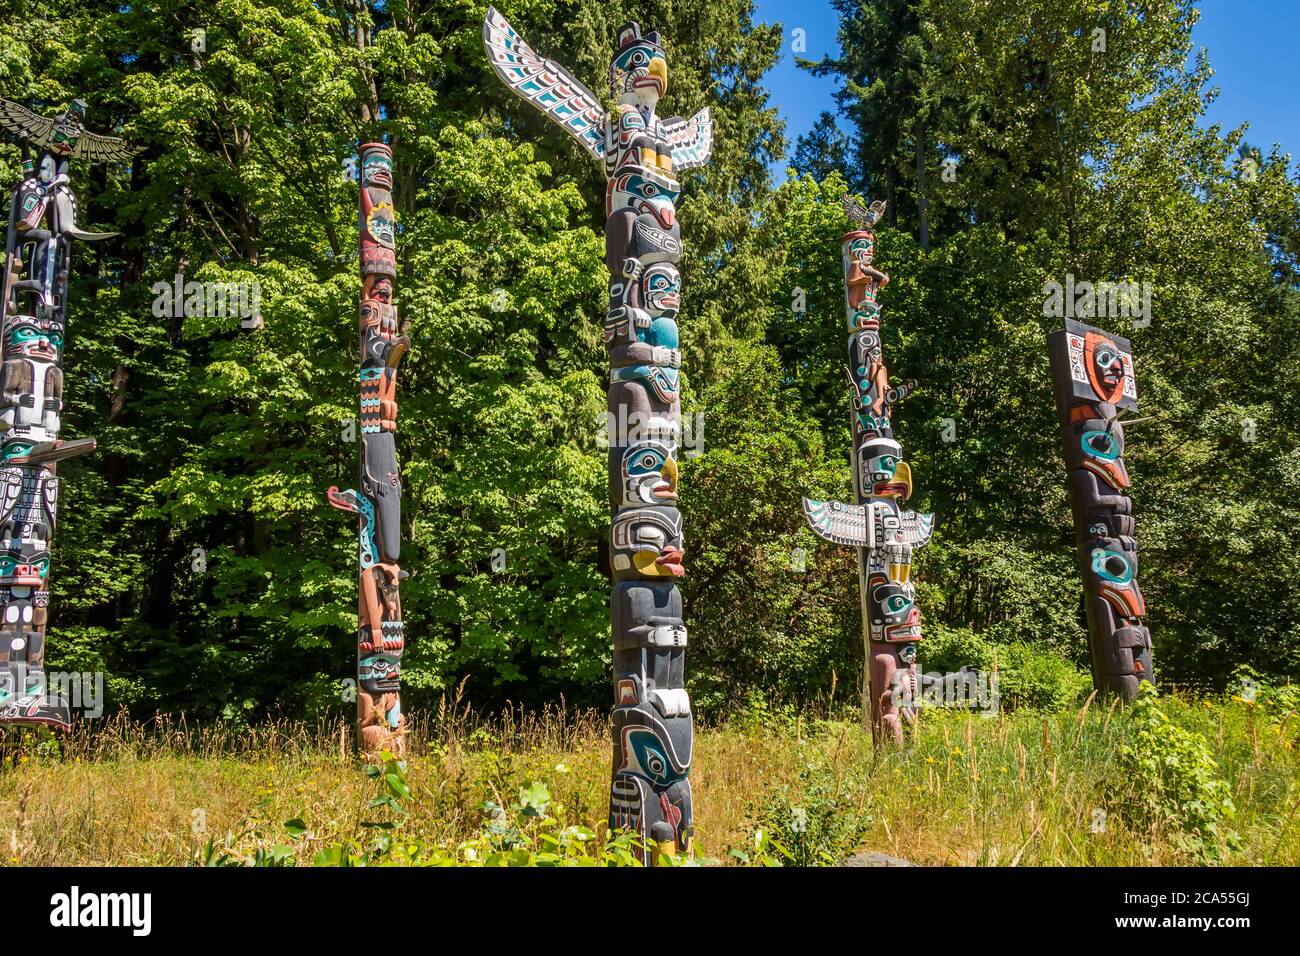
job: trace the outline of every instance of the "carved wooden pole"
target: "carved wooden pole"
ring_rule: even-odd
[[[678,327],[681,281],[676,265],[683,251],[675,204],[681,190],[675,173],[708,163],[713,128],[707,108],[688,119],[659,119],[655,108],[668,87],[668,63],[659,37],[630,22],[619,28],[609,74],[612,109],[606,116],[597,97],[558,63],[538,57],[499,13],[490,7],[484,23],[484,41],[493,68],[508,86],[572,135],[606,173],[606,263],[610,278],[605,340],[609,355],[609,490],[611,502],[610,565],[614,582],[611,600],[615,702],[610,827],[638,832],[652,859],[689,850],[692,814],[689,774],[693,743],[690,701],[684,686],[684,659],[687,635],[676,579],[683,574],[682,519],[677,507],[677,453],[681,430]]]
[[[400,698],[400,665],[404,643],[399,583],[408,575],[399,566],[401,535],[401,484],[395,446],[397,369],[409,343],[399,332],[393,297],[395,275],[395,216],[392,198],[393,165],[391,148],[381,143],[369,143],[360,147],[359,249],[362,286],[359,313],[360,368],[359,379],[360,468],[358,489],[343,491],[331,486],[327,496],[332,506],[359,515],[358,574],[357,693],[358,746],[364,757],[373,757],[385,750],[399,756],[404,752],[404,721]]]
[[[1136,697],[1141,681],[1153,681],[1150,631],[1141,623],[1147,609],[1137,580],[1138,564],[1132,503],[1126,492],[1131,484],[1123,458],[1125,433],[1118,417],[1122,410],[1136,411],[1138,404],[1129,340],[1066,318],[1064,328],[1049,334],[1048,344],[1081,573],[1083,579],[1094,685],[1099,692],[1117,694],[1127,701]]]
[[[913,489],[911,471],[892,432],[890,409],[915,387],[911,382],[891,387],[881,345],[878,292],[889,281],[887,275],[874,266],[874,226],[884,212],[884,203],[877,201],[868,210],[846,195],[843,207],[857,227],[842,238],[848,332],[851,427],[855,467],[855,504],[803,499],[804,512],[814,532],[829,542],[857,547],[864,646],[863,721],[870,724],[875,742],[903,743],[902,718],[911,712],[905,705],[919,698],[916,658],[921,626],[910,570],[912,552],[929,541],[934,517],[901,508]]]
[[[4,270],[0,286],[0,495],[0,723],[41,724],[66,729],[70,719],[69,703],[48,680],[44,663],[49,601],[49,581],[59,485],[57,462],[96,449],[94,438],[67,441],[59,439],[71,239],[96,242],[117,234],[82,231],[76,222],[77,206],[67,173],[70,158],[127,163],[138,151],[119,139],[91,133],[83,127],[87,104],[75,99],[65,113],[53,118],[42,117],[9,100],[0,100],[0,125],[22,140],[23,178],[12,199],[6,235]],[[32,161],[30,147],[36,147],[37,159]]]

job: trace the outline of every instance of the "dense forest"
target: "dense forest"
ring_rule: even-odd
[[[1127,440],[1158,679],[1221,688],[1243,665],[1278,679],[1300,675],[1300,287],[1300,182],[1287,155],[1204,121],[1213,71],[1191,44],[1192,3],[1170,0],[836,0],[843,56],[803,65],[843,80],[837,113],[791,144],[763,84],[788,37],[780,24],[756,24],[750,0],[500,0],[499,7],[540,53],[561,60],[598,91],[617,25],[632,17],[665,36],[674,73],[664,115],[713,107],[714,161],[684,177],[684,419],[698,424],[682,476],[691,698],[705,715],[753,699],[855,698],[862,653],[852,552],[818,543],[801,518],[800,495],[847,498],[850,482],[840,252],[843,192],[890,201],[875,258],[893,279],[883,293],[885,349],[895,375],[919,383],[894,420],[916,474],[915,507],[937,513],[937,532],[915,568],[925,625],[922,669],[998,664],[1028,694],[1074,688],[1088,649],[1045,346],[1044,284],[1076,280],[1149,283],[1150,323],[1097,321],[1132,339],[1142,411]],[[325,488],[351,484],[356,467],[357,144],[380,138],[394,147],[400,308],[414,341],[399,390],[406,549],[404,685],[408,711],[461,684],[475,703],[558,700],[603,706],[609,699],[608,585],[598,559],[608,520],[602,447],[603,174],[495,80],[482,51],[482,0],[117,0],[0,0],[0,95],[51,115],[79,95],[89,103],[87,125],[144,147],[133,164],[73,167],[85,222],[122,236],[74,250],[63,435],[98,438],[99,453],[66,463],[54,559],[49,667],[105,672],[112,703],[213,719],[342,712],[339,685],[355,666],[355,523],[327,506]],[[175,278],[259,284],[261,320],[156,314],[154,285]],[[0,184],[18,183],[19,150],[0,144]],[[788,154],[793,172],[778,186],[771,172]]]

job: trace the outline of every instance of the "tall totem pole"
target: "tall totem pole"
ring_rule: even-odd
[[[359,312],[360,371],[359,378],[360,467],[358,489],[342,491],[333,486],[327,491],[330,505],[359,515],[357,668],[358,746],[363,756],[372,757],[385,750],[400,756],[404,751],[404,722],[400,699],[400,667],[404,638],[399,590],[401,581],[409,575],[399,567],[401,536],[401,484],[395,446],[397,368],[410,343],[400,332],[393,296],[396,273],[392,150],[383,143],[368,143],[360,147],[359,249],[362,283]]]
[[[101,162],[128,162],[139,151],[119,139],[85,131],[86,102],[74,99],[67,111],[52,119],[40,116],[11,101],[0,99],[0,125],[21,140],[23,178],[12,199],[6,237],[4,270],[0,290],[0,431],[0,609],[0,723],[41,724],[66,729],[70,721],[69,705],[47,681],[44,663],[49,600],[48,584],[58,493],[57,462],[95,450],[94,438],[67,441],[59,438],[71,239],[96,242],[117,234],[82,231],[76,222],[77,206],[67,173],[70,158]]]
[[[1066,318],[1064,328],[1048,334],[1048,345],[1081,574],[1083,578],[1094,686],[1099,692],[1117,694],[1127,701],[1136,697],[1140,682],[1153,680],[1150,631],[1141,623],[1147,611],[1137,579],[1138,564],[1132,503],[1126,492],[1131,484],[1124,461],[1124,432],[1119,420],[1121,410],[1135,411],[1138,406],[1132,358],[1128,340]]]
[[[693,745],[690,701],[684,686],[684,658],[687,636],[676,578],[683,574],[682,518],[676,507],[680,431],[678,314],[681,282],[676,265],[683,249],[674,205],[681,190],[675,174],[708,163],[713,127],[707,107],[688,120],[659,118],[654,111],[668,84],[667,58],[657,33],[643,33],[634,21],[619,27],[609,73],[612,107],[606,115],[597,97],[562,66],[538,56],[496,10],[489,7],[483,30],[486,50],[495,72],[510,88],[567,131],[603,167],[606,175],[606,262],[610,275],[604,335],[610,362],[607,412],[610,430],[609,491],[611,502],[610,565],[614,582],[611,603],[614,672],[613,767],[610,802],[610,828],[634,830],[655,857],[689,850],[692,814],[689,774]]]
[[[858,228],[842,236],[848,339],[852,445],[854,453],[856,505],[803,498],[804,513],[814,532],[827,541],[857,548],[865,659],[863,682],[863,722],[870,721],[875,742],[903,743],[902,717],[910,711],[901,705],[919,696],[916,666],[917,644],[921,638],[920,615],[910,574],[911,552],[929,542],[935,517],[901,508],[912,490],[912,474],[890,424],[891,408],[916,387],[912,381],[891,387],[882,353],[878,292],[890,281],[887,275],[874,266],[874,226],[884,212],[884,202],[876,201],[868,210],[847,195],[843,201],[846,214]]]

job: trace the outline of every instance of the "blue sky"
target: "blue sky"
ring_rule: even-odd
[[[1207,113],[1208,122],[1221,124],[1227,130],[1247,121],[1247,139],[1267,153],[1275,141],[1295,158],[1300,156],[1300,109],[1295,100],[1296,43],[1300,33],[1300,2],[1296,0],[1206,0],[1200,6],[1201,15],[1192,35],[1196,46],[1207,48],[1214,74],[1211,85],[1219,87],[1220,94]],[[822,110],[834,110],[835,80],[815,78],[795,65],[791,48],[795,29],[805,30],[806,59],[838,54],[837,20],[828,0],[755,0],[758,22],[782,22],[786,31],[781,61],[765,78],[774,103],[786,120],[791,151],[796,137],[810,128]]]

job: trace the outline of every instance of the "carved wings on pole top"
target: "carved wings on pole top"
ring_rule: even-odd
[[[702,167],[708,163],[711,153],[713,126],[709,107],[705,107],[698,112],[689,121],[679,117],[671,118],[663,122],[663,131],[668,142],[672,149],[673,167],[676,172]]]
[[[539,57],[497,10],[489,6],[483,25],[484,45],[493,69],[511,90],[538,109],[575,139],[595,160],[602,161],[606,148],[606,119],[600,100],[565,68],[554,61]],[[707,109],[703,121],[708,125]]]
[[[12,101],[0,97],[0,126],[36,147],[43,149],[54,149],[56,142],[56,131],[60,117],[53,118],[41,116]],[[86,159],[92,162],[128,162],[142,149],[132,146],[120,138],[98,134],[80,129],[75,131],[75,145],[67,155],[73,158]]]
[[[885,212],[886,204],[883,200],[877,200],[871,203],[869,207],[865,207],[854,197],[846,193],[842,198],[842,206],[846,215],[855,225],[868,230],[873,228]]]

